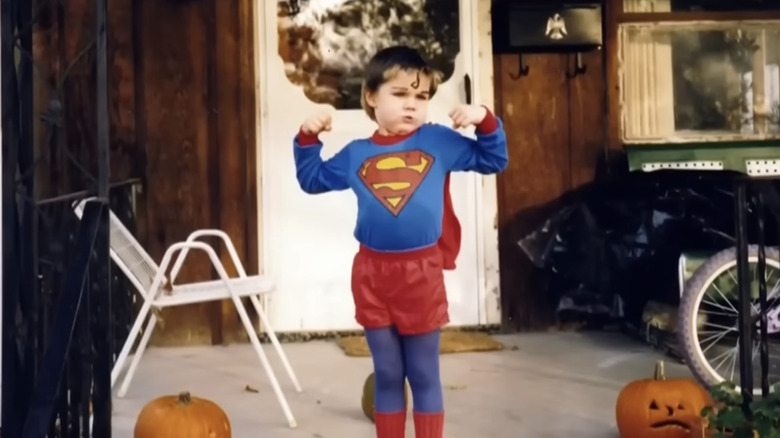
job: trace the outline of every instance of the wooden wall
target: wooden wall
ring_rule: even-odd
[[[144,179],[143,190],[138,199],[138,228],[142,243],[158,262],[169,244],[185,239],[191,231],[202,228],[221,228],[231,236],[249,273],[257,270],[257,221],[255,155],[255,82],[253,52],[253,0],[108,0],[109,20],[109,87],[112,159],[112,181],[135,177]],[[48,5],[35,29],[35,59],[45,67],[37,79],[36,103],[43,107],[48,104],[50,84],[94,37],[94,0],[57,2],[39,1]],[[194,344],[227,342],[237,339],[243,332],[231,302],[167,310],[152,342],[156,344]],[[94,50],[89,50],[72,70],[66,85],[65,109],[76,123],[69,124],[67,140],[88,150],[94,146]],[[194,254],[181,273],[181,280],[211,279],[213,274],[205,255]],[[232,275],[233,269],[223,248],[221,256]]]
[[[145,211],[141,218],[146,227],[146,240],[151,253],[159,259],[167,246],[183,239],[194,229],[212,227],[222,229],[230,235],[240,256],[251,273],[257,271],[257,222],[255,158],[255,84],[253,50],[253,0],[159,1],[136,1],[134,15],[135,70],[137,127],[147,155],[146,181],[149,189],[144,192]],[[242,330],[232,303],[225,302],[220,305],[191,306],[173,310],[162,316],[171,323],[160,331],[157,342],[178,344],[232,341]],[[189,268],[181,274],[192,280],[213,278],[209,263],[203,255],[184,265]],[[230,267],[229,259],[223,248],[222,259]]]
[[[575,60],[574,55],[556,54],[523,55],[529,74],[513,80],[519,69],[518,55],[498,55],[494,57],[494,74],[496,110],[504,120],[509,143],[510,160],[507,170],[498,176],[499,241],[503,327],[505,331],[543,329],[552,324],[556,302],[547,296],[541,277],[518,246],[517,241],[537,227],[555,208],[556,200],[571,190],[593,180],[598,161],[606,155],[606,97],[604,51],[594,51],[581,55],[587,72],[570,79],[565,74],[574,70]]]
[[[157,261],[167,246],[184,238],[194,229],[211,227],[225,229],[236,244],[240,256],[251,273],[258,265],[258,251],[255,158],[256,119],[252,0],[109,0],[110,98],[112,149],[112,180],[140,177],[145,182],[138,200],[138,224],[141,241]],[[504,119],[510,143],[510,167],[497,179],[503,324],[506,330],[543,328],[550,322],[554,303],[547,302],[543,287],[516,244],[517,239],[538,225],[551,204],[568,191],[591,180],[599,157],[605,154],[606,95],[603,52],[584,54],[585,74],[567,80],[565,72],[573,67],[574,58],[558,54],[525,56],[530,74],[515,80],[509,76],[519,69],[516,55],[494,56],[495,109]],[[64,3],[62,14],[53,8],[36,29],[35,56],[50,67],[36,79],[42,91],[94,36],[93,0],[71,0]],[[231,303],[191,306],[166,312],[153,340],[157,346],[231,342],[244,337]],[[94,81],[93,54],[87,53],[72,72],[66,88],[66,110],[78,114],[79,122],[69,128],[68,141],[81,142],[87,150],[93,144],[94,120],[92,109]],[[195,280],[214,276],[204,256],[195,254],[182,273],[182,279]],[[36,104],[45,108],[50,96],[39,90]]]

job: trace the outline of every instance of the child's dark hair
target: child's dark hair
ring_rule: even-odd
[[[374,55],[366,65],[361,93],[361,105],[371,120],[375,120],[374,109],[366,103],[366,92],[376,92],[380,86],[393,77],[401,70],[420,73],[431,78],[429,93],[433,97],[441,80],[441,74],[432,68],[419,52],[411,47],[398,45],[386,48],[381,50]]]

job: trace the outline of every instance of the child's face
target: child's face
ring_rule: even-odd
[[[380,133],[386,135],[402,135],[413,131],[420,127],[427,119],[427,112],[430,95],[431,77],[417,71],[399,70],[395,75],[382,84],[376,92],[369,92],[366,97],[366,102],[374,109],[376,121],[379,127]]]

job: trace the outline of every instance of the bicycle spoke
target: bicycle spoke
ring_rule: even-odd
[[[726,351],[713,358],[713,362],[719,358],[723,357],[723,358],[719,363],[717,367],[718,367],[723,364],[724,361],[728,359],[727,355],[733,352],[736,353],[738,349],[736,346],[726,350]]]
[[[710,345],[705,348],[702,349],[702,352],[705,353],[713,346],[717,344],[719,340],[726,336],[729,332],[730,331],[725,331],[720,333],[722,334],[716,338]],[[701,346],[705,341],[701,342],[700,343]],[[715,335],[711,336],[715,338]]]
[[[734,381],[738,356],[737,352],[738,348],[738,344],[739,342],[738,340],[737,345],[734,349],[734,354],[731,355],[732,360],[731,362],[731,366],[730,379],[728,380]]]
[[[717,286],[713,284],[712,286],[721,296],[729,305],[730,309],[733,310],[734,313],[738,313],[737,309],[731,305],[731,304],[730,300],[727,299],[725,295]]]
[[[727,326],[710,322],[709,321],[705,323],[705,326],[720,328],[721,328],[728,331],[736,330],[736,326]]]
[[[733,306],[729,306],[729,308],[728,308],[714,301],[708,301],[702,300],[703,305],[705,303],[713,307],[716,307],[723,310],[728,311],[731,309],[732,311],[728,313],[724,313],[724,314],[729,315],[733,315],[737,314],[736,308],[735,310]]]

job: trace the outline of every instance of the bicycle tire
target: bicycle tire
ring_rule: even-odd
[[[684,360],[696,379],[706,386],[711,386],[727,380],[711,367],[704,356],[698,341],[698,311],[704,293],[715,280],[723,273],[737,265],[737,249],[733,247],[718,252],[711,257],[697,269],[685,284],[684,291],[680,300],[677,318],[677,334],[678,340]],[[780,253],[777,248],[765,247],[767,267],[771,267],[780,270]],[[748,245],[748,264],[758,264],[758,245]],[[756,396],[761,394],[761,389],[754,384],[753,392]],[[739,382],[734,382],[740,391]]]

